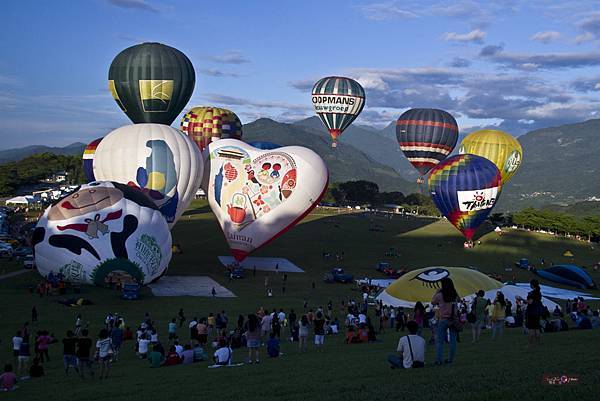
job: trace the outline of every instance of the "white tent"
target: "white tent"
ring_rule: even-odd
[[[530,289],[525,288],[513,285],[505,285],[498,289],[493,289],[485,292],[484,298],[491,300],[493,302],[495,298],[498,291],[502,292],[505,298],[505,300],[509,300],[514,307],[515,303],[515,299],[518,297],[526,301],[528,293]],[[559,305],[546,297],[542,297],[542,302],[544,306],[546,306],[551,313],[557,305],[561,309]],[[463,298],[470,300],[475,297],[475,293],[470,295]]]
[[[18,196],[5,201],[6,205],[28,205],[33,202],[33,197],[23,196]]]

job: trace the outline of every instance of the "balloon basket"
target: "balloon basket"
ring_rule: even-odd
[[[337,142],[333,142],[331,145],[331,148],[337,148]]]

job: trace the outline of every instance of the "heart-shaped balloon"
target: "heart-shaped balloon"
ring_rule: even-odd
[[[295,225],[315,207],[326,191],[328,180],[328,170],[323,160],[310,149],[296,146],[282,147],[275,150],[261,150],[236,139],[223,139],[209,144],[205,167],[203,187],[206,191],[210,207],[216,216],[230,246],[232,255],[239,261],[243,260],[249,253],[271,241]]]

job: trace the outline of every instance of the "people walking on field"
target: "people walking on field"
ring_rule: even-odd
[[[94,372],[92,368],[92,362],[90,358],[90,353],[92,346],[92,340],[88,336],[88,329],[83,329],[81,332],[81,336],[77,339],[76,346],[77,344],[76,354],[77,358],[80,377],[85,380],[85,370],[87,370],[92,378],[94,377]]]
[[[323,352],[324,350],[325,325],[325,321],[323,315],[321,311],[317,312],[315,320],[313,321],[314,339],[315,346],[317,352]]]
[[[504,328],[506,314],[506,304],[503,292],[498,291],[494,303],[494,307],[492,313],[491,319],[492,325],[492,335],[491,337],[493,341],[497,335],[500,339],[502,337]]]
[[[79,370],[77,365],[76,348],[77,340],[71,330],[66,331],[66,337],[62,339],[63,347],[63,363],[66,375],[68,373],[71,366],[79,375]]]
[[[444,277],[441,281],[441,289],[436,292],[432,299],[432,304],[439,306],[440,319],[438,323],[436,338],[436,365],[440,365],[443,363],[452,363],[454,359],[456,351],[457,331],[454,326],[458,319],[458,312],[457,308],[458,296],[452,280],[448,277]],[[449,331],[449,351],[448,358],[444,360],[444,345],[447,335]]]
[[[256,315],[254,314],[249,314],[248,319],[245,325],[245,331],[246,343],[248,350],[248,363],[251,364],[254,362],[258,364],[260,361],[261,330],[261,325]]]
[[[99,338],[96,343],[96,348],[99,362],[101,367],[100,374],[100,379],[107,379],[109,374],[110,369],[113,355],[112,342],[107,329],[102,329],[99,334]]]
[[[528,344],[530,347],[536,344],[540,345],[541,339],[540,331],[541,329],[540,322],[543,306],[541,302],[542,298],[540,286],[538,280],[534,279],[530,282],[531,291],[527,295],[526,309],[525,313],[526,327],[529,333]]]
[[[299,352],[307,352],[307,345],[310,326],[310,323],[308,319],[307,315],[302,315],[300,320],[298,329],[299,347]]]
[[[471,323],[472,335],[472,343],[479,341],[481,333],[482,328],[485,324],[485,312],[487,304],[487,301],[484,297],[485,294],[483,290],[479,290],[476,294],[476,296],[471,305],[471,313],[475,316],[475,321]]]

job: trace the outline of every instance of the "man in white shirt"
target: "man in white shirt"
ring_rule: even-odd
[[[404,368],[409,369],[415,367],[424,367],[425,351],[425,347],[426,343],[424,339],[416,334],[418,330],[418,324],[414,321],[409,321],[407,324],[409,335],[400,338],[397,349],[399,355],[391,354],[388,357],[388,361],[391,365],[392,368]]]
[[[283,310],[284,309],[280,309],[280,312],[278,314],[278,319],[281,325],[283,326],[285,321],[286,315]]]
[[[223,341],[220,342],[219,347],[214,354],[214,360],[215,364],[220,365],[227,365],[231,364],[232,356],[232,352],[231,348],[227,346],[227,344]]]
[[[267,312],[269,311],[265,311],[265,314],[261,321],[261,335],[264,336],[268,335],[271,331],[272,315]]]
[[[184,347],[181,345],[180,345],[178,341],[175,341],[174,344],[176,353],[181,357],[184,350]]]
[[[142,334],[138,341],[138,353],[140,358],[145,359],[147,358],[150,341],[145,334]]]
[[[21,331],[18,331],[14,337],[12,338],[13,348],[13,354],[15,358],[15,359],[19,356],[19,352],[21,345],[23,342]]]

